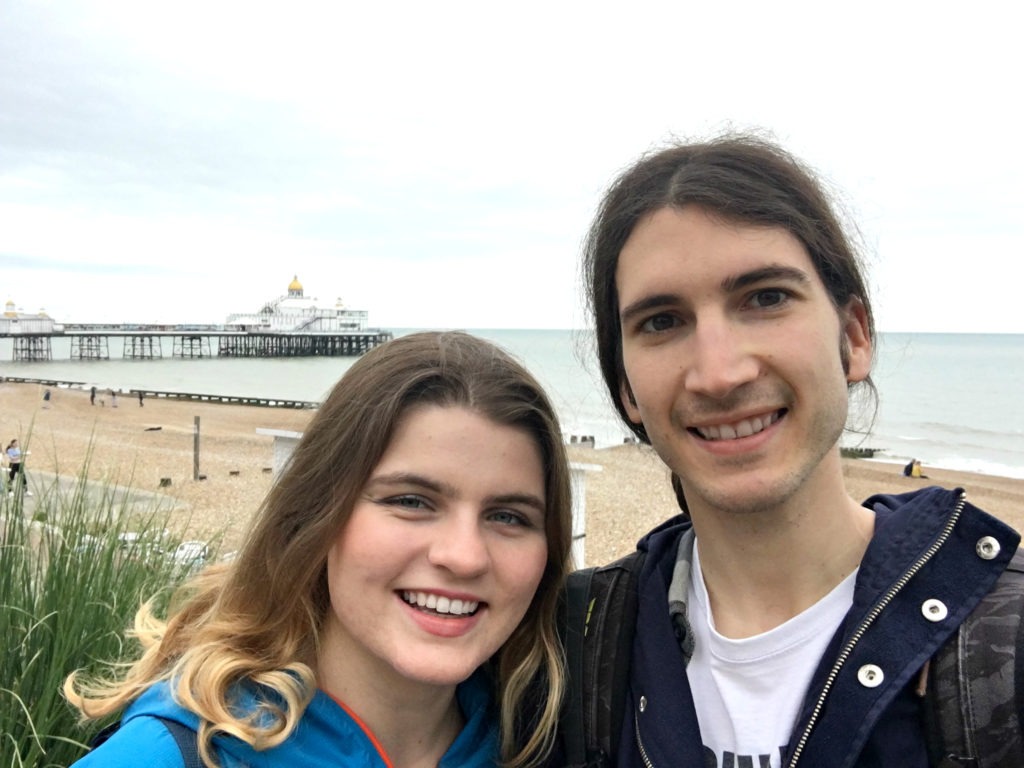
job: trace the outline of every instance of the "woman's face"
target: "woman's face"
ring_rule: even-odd
[[[317,668],[321,686],[340,696],[358,679],[384,690],[411,683],[450,687],[466,679],[501,647],[527,612],[546,566],[545,479],[540,453],[534,440],[526,430],[502,425],[463,407],[424,406],[405,412],[388,447],[364,487],[349,520],[328,553],[327,570],[331,605],[322,634]]]

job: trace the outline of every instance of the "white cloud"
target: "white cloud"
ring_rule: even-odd
[[[538,327],[584,324],[576,281],[579,244],[602,189],[617,170],[666,137],[702,135],[726,127],[764,127],[839,188],[872,251],[877,312],[882,329],[1024,331],[1024,320],[1012,313],[1005,267],[1019,255],[1024,234],[1020,217],[1022,161],[1014,96],[1022,61],[1010,21],[984,9],[864,4],[842,10],[809,2],[696,7],[647,1],[611,10],[584,3],[486,5],[187,2],[164,6],[124,1],[47,4],[13,0],[0,9],[0,285],[18,304],[77,321],[102,318],[214,321],[278,295],[296,272],[312,293],[371,310],[371,322],[388,326]]]

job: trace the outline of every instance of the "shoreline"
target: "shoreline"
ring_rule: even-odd
[[[42,483],[45,473],[76,476],[88,459],[90,480],[125,484],[175,503],[174,517],[191,538],[208,539],[224,532],[223,551],[235,549],[272,483],[273,438],[255,433],[257,427],[302,432],[314,414],[313,410],[148,397],[141,408],[136,398],[123,393],[114,409],[110,403],[90,405],[88,389],[52,388],[49,408],[43,408],[43,385],[0,382],[0,438],[4,446],[16,436],[31,453],[24,465],[30,484]],[[633,443],[598,449],[568,444],[570,460],[603,468],[586,474],[587,564],[604,563],[632,551],[637,540],[647,531],[677,512],[666,469],[651,448]],[[875,493],[899,493],[930,485],[965,488],[970,502],[1024,532],[1024,479],[924,466],[928,479],[904,478],[901,465],[878,460],[842,459],[849,492],[858,502]],[[194,418],[200,418],[200,471],[207,479],[193,481]],[[159,487],[163,478],[170,479],[170,487]]]
[[[950,472],[987,477],[1011,479],[1024,481],[1024,468],[1020,475],[1008,474],[982,469],[973,469],[955,466],[949,466],[939,463],[928,463],[928,469],[938,472]],[[876,456],[869,458],[861,458],[856,460],[871,464],[877,463],[887,466],[894,466],[901,470],[911,460],[910,456],[898,458],[891,456]]]
[[[586,449],[570,446],[569,454],[572,460],[601,466],[603,471],[587,473],[587,527],[586,558],[588,566],[608,562],[631,552],[641,536],[679,511],[670,486],[670,472],[651,447],[638,444],[630,444],[607,449]],[[862,459],[842,458],[843,472],[848,494],[859,503],[879,493],[900,494],[933,485],[964,489],[969,502],[1024,533],[1024,479],[924,466],[925,478],[903,477],[901,464]]]

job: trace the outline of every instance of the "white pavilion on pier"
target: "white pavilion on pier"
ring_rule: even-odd
[[[48,334],[63,328],[42,310],[35,314],[27,313],[17,309],[13,300],[8,299],[5,305],[5,310],[0,316],[0,334]]]
[[[296,275],[288,287],[288,294],[267,302],[257,313],[237,313],[229,315],[226,322],[227,326],[236,326],[240,329],[303,333],[365,331],[368,324],[368,313],[363,310],[350,310],[345,308],[340,298],[331,306],[324,307],[316,298],[305,296],[303,287]]]

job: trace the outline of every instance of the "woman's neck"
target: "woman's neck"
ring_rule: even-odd
[[[394,768],[434,768],[462,730],[465,720],[457,700],[455,686],[439,686],[401,681],[383,681],[359,669],[329,670],[321,663],[317,672],[318,686],[359,720],[377,742]]]

